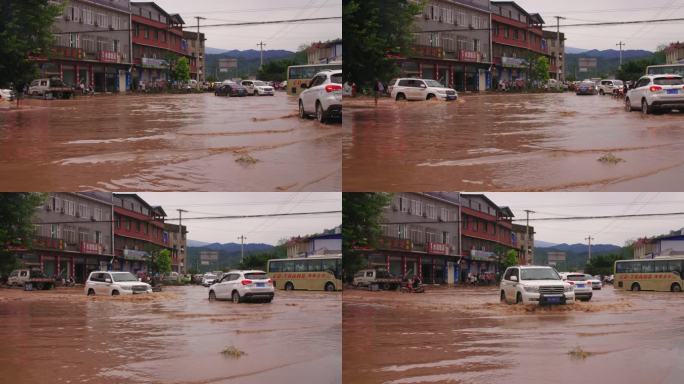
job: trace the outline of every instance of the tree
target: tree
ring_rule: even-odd
[[[613,274],[613,266],[616,260],[620,260],[632,258],[628,255],[623,254],[608,254],[602,255],[592,256],[591,260],[587,263],[584,269],[584,272],[593,275],[609,275]]]
[[[288,66],[301,64],[303,63],[298,62],[288,59],[282,60],[274,60],[264,63],[263,67],[258,70],[257,74],[257,78],[264,81],[284,81],[287,77],[287,70]]]
[[[62,11],[62,6],[42,0],[3,0],[0,5],[0,88],[5,88],[12,83],[16,90],[20,90],[37,76],[37,66],[30,56],[42,56],[46,57],[50,55],[54,39],[51,29],[54,20]]]
[[[6,273],[17,267],[17,263],[16,256],[7,248],[14,247],[19,247],[26,248],[30,247],[34,232],[33,220],[37,207],[44,203],[47,195],[36,193],[0,193],[0,274]]]
[[[502,267],[501,271],[503,271],[507,268],[513,266],[518,265],[518,254],[517,250],[509,249],[506,253],[504,258],[502,262]]]
[[[383,217],[383,209],[391,202],[392,194],[382,193],[343,193],[343,212],[342,229],[343,267],[344,273],[348,280],[352,279],[355,272],[361,269],[363,265],[359,249],[374,249],[382,233],[380,225]]]
[[[343,62],[343,74],[345,81],[354,82],[360,86],[370,86],[376,78],[385,82],[397,75],[398,69],[396,60],[390,56],[409,56],[415,38],[412,33],[415,16],[421,13],[424,5],[423,1],[416,2],[409,0],[343,0],[343,39],[348,42],[343,47],[343,54],[345,58]]]
[[[190,69],[189,62],[187,58],[183,56],[175,60],[171,68],[171,78],[176,81],[183,82],[188,82],[190,79]]]
[[[155,259],[154,263],[155,265],[156,271],[163,274],[171,272],[171,259],[170,252],[168,249],[164,249],[160,251],[155,255]]]
[[[539,56],[531,60],[531,80],[539,85],[547,84],[550,78],[549,70],[550,66],[550,63],[548,58],[544,56]]]

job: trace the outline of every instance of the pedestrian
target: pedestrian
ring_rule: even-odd
[[[377,108],[378,101],[379,96],[380,98],[380,94],[384,93],[384,86],[380,80],[376,79],[374,88],[375,94],[375,105]]]

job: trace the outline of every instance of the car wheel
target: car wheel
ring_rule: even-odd
[[[521,304],[523,302],[521,293],[519,291],[516,295],[516,304]]]
[[[671,291],[674,292],[681,292],[682,290],[681,286],[677,283],[674,283],[671,288]]]
[[[396,101],[402,101],[406,100],[406,96],[402,93],[398,93],[396,97]]]
[[[335,285],[333,283],[329,282],[325,284],[325,291],[326,291],[330,292],[335,291]]]
[[[431,94],[428,94],[426,100],[428,100],[428,101],[433,99],[434,97],[435,99],[435,95]]]
[[[238,292],[236,291],[235,290],[232,294],[232,302],[236,304],[240,303],[242,301]]]
[[[650,106],[648,106],[646,99],[643,99],[641,105],[642,103],[642,113],[643,115],[647,115],[652,113],[652,110]]]
[[[631,102],[627,97],[625,100],[625,111],[630,112],[634,111],[633,110],[632,105],[631,107]]]
[[[631,291],[640,291],[640,285],[637,283],[633,283],[631,287]]]
[[[256,96],[258,96],[258,91],[254,91],[253,95]]]
[[[119,291],[115,290],[112,291],[112,296],[118,296],[120,294]]]
[[[302,118],[306,118],[307,116],[305,111],[304,108],[302,100],[299,100],[299,117]]]
[[[323,110],[322,106],[320,102],[317,102],[316,105],[316,116],[317,120],[321,123],[325,123],[327,119],[325,112]]]
[[[95,292],[92,288],[88,290],[87,295],[88,296],[96,295],[95,294]]]
[[[505,292],[505,291],[502,290],[500,296],[500,302],[505,303],[507,303]]]
[[[294,290],[294,286],[291,282],[287,282],[289,283],[286,283],[284,288],[285,288],[286,291],[290,291]]]
[[[216,300],[216,296],[214,291],[212,289],[209,293],[209,298],[208,296],[209,301],[214,301]]]
[[[603,90],[600,90],[599,93],[601,96],[604,96],[605,94]]]

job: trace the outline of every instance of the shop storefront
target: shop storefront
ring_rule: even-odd
[[[436,80],[448,87],[456,89],[458,91],[470,91],[475,92],[490,89],[492,85],[492,75],[490,71],[490,63],[469,62],[468,60],[472,60],[476,61],[480,59],[479,55],[469,56],[464,53],[464,62],[449,60],[430,60],[426,59],[406,61],[400,62],[401,74],[402,77],[415,77]],[[470,54],[478,52],[467,52]]]
[[[420,246],[425,252],[413,251],[413,245],[410,240],[398,239],[383,239],[384,246],[394,248],[390,250],[380,250],[367,253],[367,268],[387,270],[394,276],[412,278],[417,274],[425,284],[452,284],[457,280],[455,268],[458,257],[448,255],[450,249],[447,244],[437,243],[429,243],[424,246]]]

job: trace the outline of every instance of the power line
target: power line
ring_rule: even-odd
[[[659,217],[676,216],[680,216],[684,215],[684,212],[669,212],[665,213],[656,213],[636,214],[614,215],[577,216],[530,218],[529,221],[569,221],[592,220],[604,219],[625,218]],[[446,221],[436,220],[431,221],[420,221],[398,222],[383,222],[382,225],[405,225],[414,224],[418,225],[425,224],[446,224],[455,223],[472,222],[472,220],[450,220]],[[528,219],[513,219],[509,222],[524,222]],[[496,222],[508,222],[508,220],[497,219]]]

